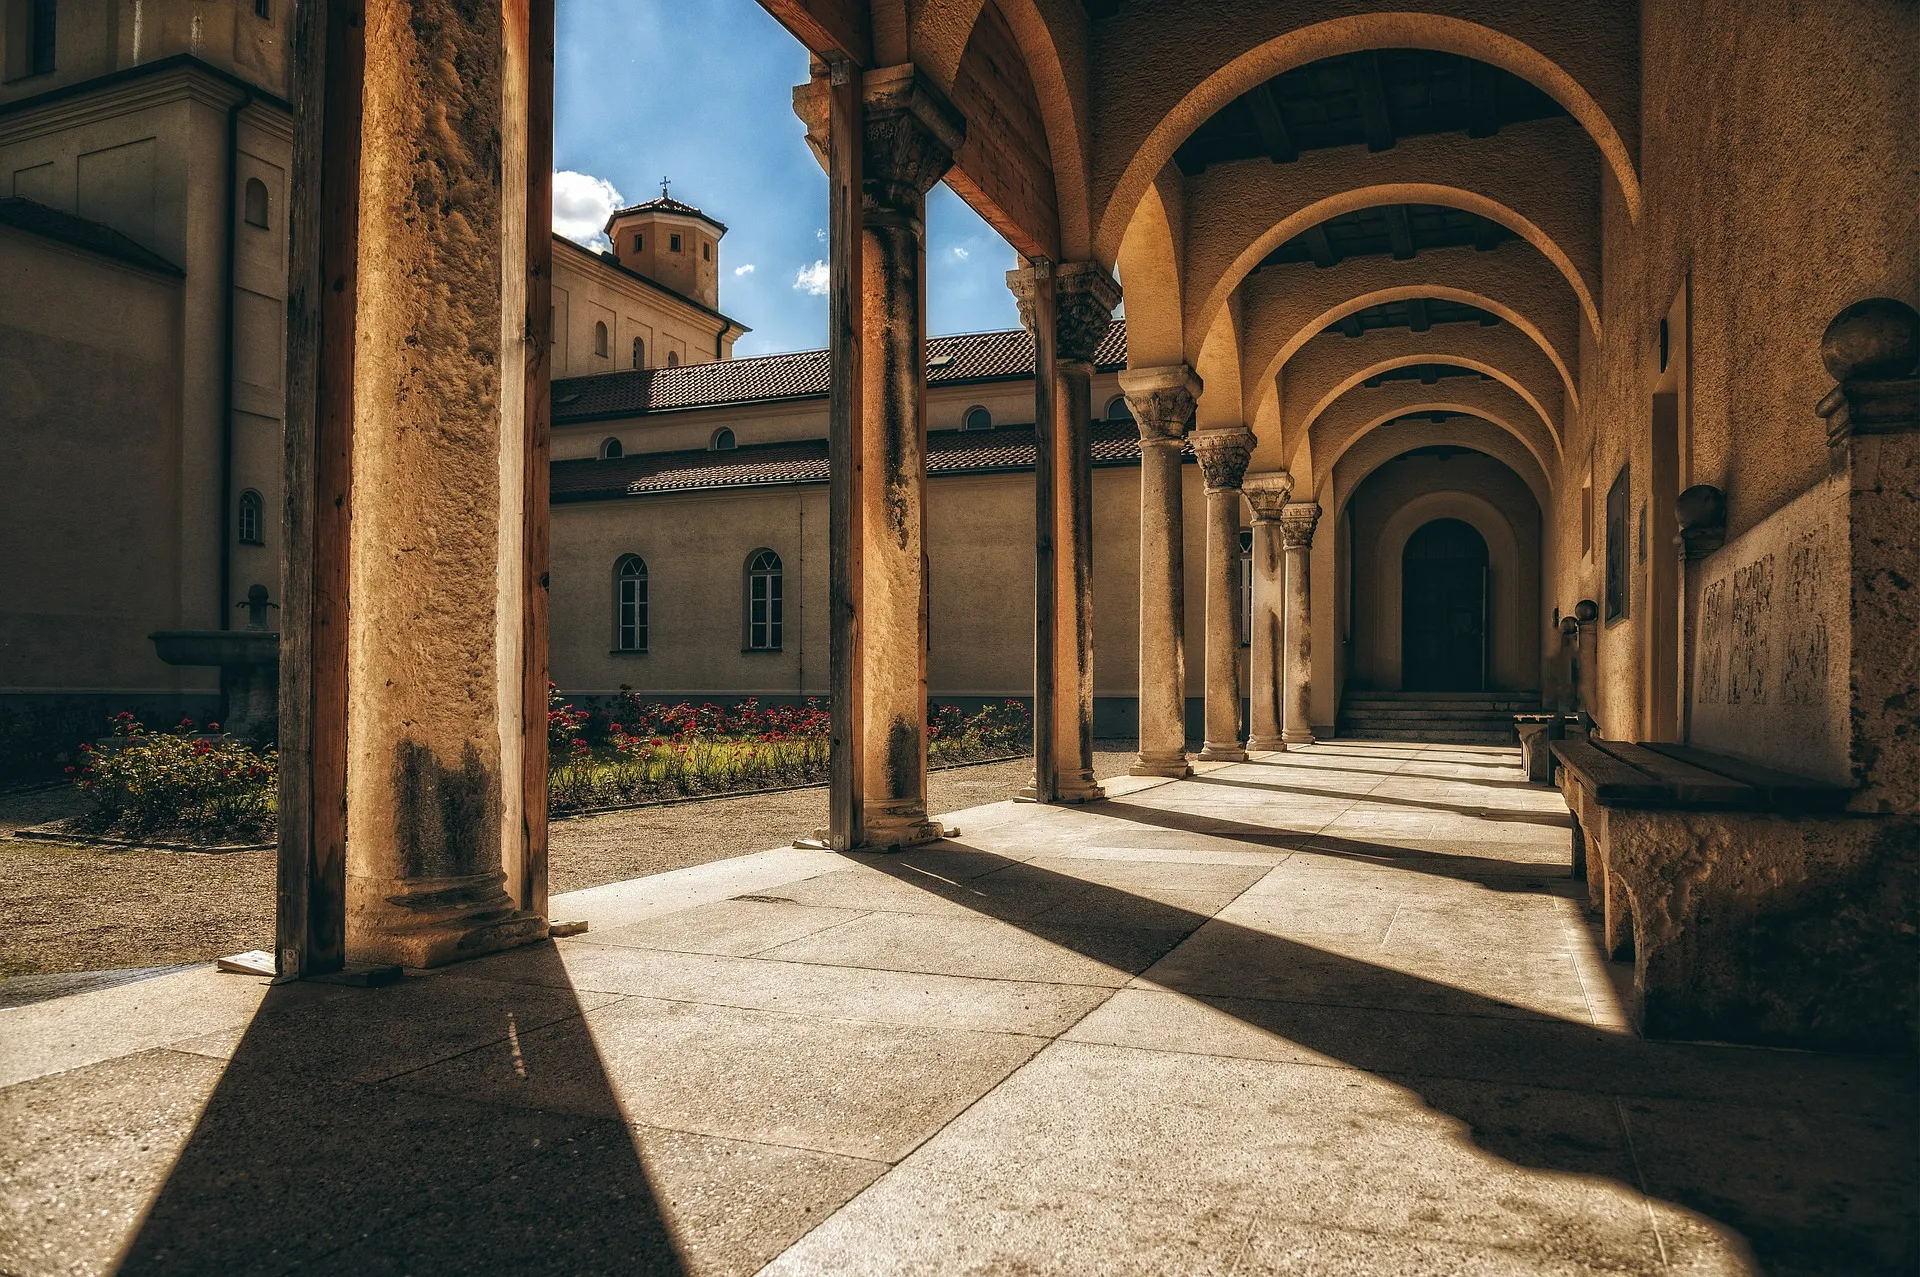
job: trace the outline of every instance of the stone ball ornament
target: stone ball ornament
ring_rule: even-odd
[[[1590,599],[1582,599],[1576,604],[1574,612],[1575,617],[1580,624],[1590,624],[1598,620],[1600,612],[1597,603]]]
[[[1842,310],[1827,326],[1821,342],[1821,355],[1827,371],[1837,382],[1857,377],[1875,378],[1898,377],[1911,373],[1920,362],[1920,313],[1906,303],[1893,298],[1877,297],[1853,303]]]
[[[1726,503],[1723,491],[1714,485],[1701,484],[1690,487],[1680,494],[1675,503],[1676,524],[1682,529],[1723,526],[1726,520]]]

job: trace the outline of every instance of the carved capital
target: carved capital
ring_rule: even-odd
[[[918,211],[926,193],[949,169],[965,135],[965,121],[941,93],[910,64],[868,71],[863,80],[863,204],[866,211]]]
[[[1186,364],[1163,367],[1123,370],[1119,375],[1120,386],[1137,424],[1142,444],[1179,444],[1189,428],[1203,383]]]
[[[1304,550],[1311,548],[1315,528],[1321,515],[1321,509],[1316,503],[1289,503],[1281,510],[1280,521],[1284,548]]]
[[[1201,466],[1207,490],[1239,490],[1256,441],[1252,433],[1243,427],[1227,429],[1211,429],[1194,433],[1189,439]]]
[[[1113,312],[1122,299],[1119,285],[1105,269],[1092,262],[1065,263],[1055,269],[1057,358],[1063,361],[1090,362],[1111,327]]]
[[[1839,384],[1816,405],[1815,413],[1828,422],[1828,444],[1838,447],[1853,435],[1920,432],[1920,314],[1905,302],[1889,298],[1871,298],[1846,307],[1829,325],[1822,338],[1822,358],[1829,373]]]
[[[1252,509],[1256,524],[1278,521],[1292,492],[1292,477],[1286,470],[1259,472],[1244,476],[1242,490]]]

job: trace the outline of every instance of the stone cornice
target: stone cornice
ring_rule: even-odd
[[[1206,488],[1210,491],[1239,489],[1256,443],[1255,435],[1243,427],[1197,431],[1189,438],[1203,473]]]
[[[1279,520],[1292,492],[1293,484],[1292,476],[1286,470],[1258,472],[1244,476],[1241,489],[1252,509],[1256,523],[1273,522]]]
[[[25,99],[0,110],[0,144],[17,142],[184,100],[224,111],[251,91],[261,110],[285,113],[291,130],[290,108],[277,96],[249,86],[209,64],[185,55],[75,84],[34,99]]]
[[[1118,374],[1120,387],[1135,418],[1143,445],[1180,443],[1189,428],[1203,383],[1190,367],[1183,364],[1155,368],[1125,369]]]

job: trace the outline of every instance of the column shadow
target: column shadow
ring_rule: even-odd
[[[1318,789],[1292,784],[1275,784],[1210,775],[1196,775],[1186,778],[1182,783],[1231,787],[1316,797],[1323,797],[1442,812],[1507,823],[1526,823],[1558,828],[1572,828],[1571,817],[1558,813],[1526,812],[1494,807],[1465,806],[1434,801],[1423,801],[1374,793],[1360,794]]]
[[[121,1257],[118,1272],[134,1274],[265,1274],[291,1271],[366,1274],[570,1273],[609,1272],[678,1275],[687,1271],[627,1125],[590,1114],[620,1111],[577,1000],[551,943],[525,951],[536,969],[525,985],[435,974],[373,989],[304,982],[274,987],[244,1033],[176,1163]],[[520,1090],[512,1106],[408,1091],[402,1080],[417,1068],[506,1042],[499,1067],[515,1071]],[[545,1104],[546,1078],[564,1079],[568,1097]],[[519,1036],[541,1028],[536,1054],[522,1056]],[[582,1105],[580,1083],[597,1078],[601,1093]]]
[[[952,871],[970,854],[1005,862],[998,854],[952,840],[935,846],[950,881],[915,870],[915,854],[862,861],[929,892],[1128,972],[1288,1043],[1392,1082],[1466,1125],[1475,1146],[1516,1166],[1561,1174],[1603,1177],[1693,1212],[1738,1234],[1721,1240],[1737,1253],[1743,1236],[1765,1272],[1856,1276],[1910,1274],[1920,1262],[1920,1239],[1911,1205],[1919,1178],[1912,1061],[1653,1042],[1528,1010],[1503,1001],[1025,862],[972,875]],[[1036,914],[1030,903],[1036,891],[1060,894],[1061,902]],[[1587,1225],[1561,1220],[1571,1238]],[[1821,1121],[1821,1104],[1840,1114]],[[1194,1049],[1170,1041],[1157,1050]]]

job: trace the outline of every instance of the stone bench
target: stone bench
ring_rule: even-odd
[[[1920,906],[1920,818],[1846,811],[1851,790],[1680,744],[1630,744],[1593,738],[1553,742],[1559,785],[1575,818],[1573,876],[1586,878],[1590,903],[1600,913],[1608,957],[1634,959],[1632,1019],[1645,1036],[1846,1049],[1912,1048],[1915,1015],[1916,911]]]

